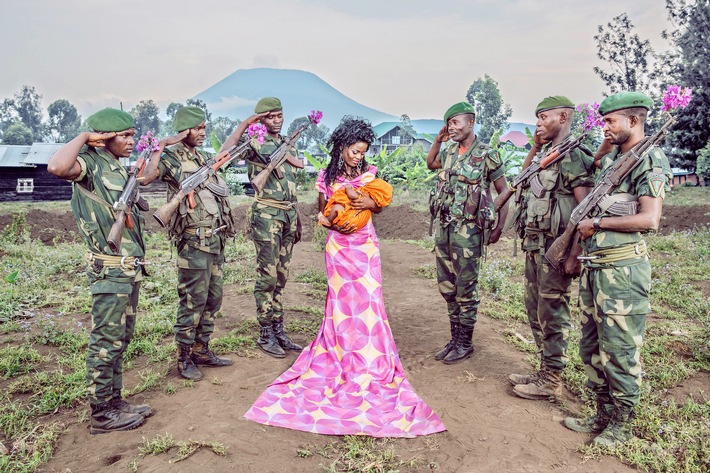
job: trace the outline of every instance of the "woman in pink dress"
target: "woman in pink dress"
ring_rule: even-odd
[[[323,434],[340,435],[367,435],[375,437],[412,437],[445,431],[443,423],[425,402],[416,394],[406,378],[386,315],[382,295],[379,243],[371,219],[362,229],[355,231],[352,225],[332,226],[327,236],[325,254],[328,283],[324,318],[316,338],[300,355],[291,367],[268,386],[245,415],[247,419],[263,424]],[[319,207],[321,211],[334,191],[348,184],[357,189],[376,176],[377,168],[366,163],[365,154],[376,137],[368,121],[345,116],[329,139],[331,159],[327,168],[319,172],[316,184],[319,191]],[[351,204],[356,208],[368,209],[377,214],[383,210],[364,194],[362,199]]]

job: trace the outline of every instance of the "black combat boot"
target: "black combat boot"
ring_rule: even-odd
[[[134,413],[126,413],[113,406],[111,401],[103,403],[91,405],[91,413],[90,434],[99,434],[117,431],[124,431],[133,429],[141,425],[144,421],[144,416]]]
[[[178,371],[181,376],[186,379],[196,381],[203,379],[203,375],[195,365],[191,357],[191,346],[179,343],[178,346]]]
[[[595,445],[609,447],[616,447],[630,440],[633,436],[632,428],[633,412],[633,408],[626,406],[614,406],[609,422],[604,430],[593,440],[592,444]]]
[[[467,326],[461,324],[458,331],[455,345],[443,360],[443,363],[448,364],[454,364],[468,359],[474,352],[474,348],[472,340],[474,326]]]
[[[570,417],[564,418],[564,425],[568,428],[575,431],[585,433],[601,433],[608,425],[614,410],[614,405],[611,397],[607,394],[597,394],[597,410],[594,415],[580,419]]]
[[[434,358],[436,361],[440,361],[444,359],[454,347],[456,343],[457,334],[461,323],[455,322],[450,320],[450,328],[451,338],[447,344],[440,351],[435,354]]]
[[[197,341],[196,342],[191,351],[191,358],[194,364],[215,367],[219,367],[232,365],[233,361],[228,358],[220,358],[208,348],[208,342],[204,343]]]
[[[153,412],[150,406],[146,404],[144,405],[133,405],[122,399],[120,391],[116,394],[115,392],[110,402],[113,407],[119,410],[124,413],[134,414],[138,414],[144,417],[150,416]]]
[[[274,335],[282,349],[287,350],[299,351],[303,350],[303,347],[293,342],[286,334],[284,330],[283,317],[282,316],[273,320],[272,327]]]
[[[274,334],[272,324],[269,320],[265,322],[260,322],[260,336],[257,342],[257,346],[270,356],[277,358],[283,358],[287,355],[280,345]]]

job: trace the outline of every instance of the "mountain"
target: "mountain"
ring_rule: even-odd
[[[312,73],[299,70],[257,68],[238,70],[194,97],[204,101],[214,116],[224,116],[234,119],[243,119],[253,114],[254,107],[260,98],[267,96],[276,96],[282,101],[286,126],[295,118],[308,115],[312,109],[322,110],[323,114],[322,122],[333,130],[345,114],[365,117],[375,125],[383,121],[400,120],[398,117],[364,106],[346,96]]]

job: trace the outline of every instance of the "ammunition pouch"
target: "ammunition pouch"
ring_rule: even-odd
[[[143,198],[139,195],[135,203],[138,208],[142,211],[149,211],[150,209],[149,203]]]
[[[638,213],[638,205],[637,197],[629,193],[620,193],[609,195],[599,202],[598,205],[600,211],[600,215],[606,213],[615,216],[619,216],[634,215]]]

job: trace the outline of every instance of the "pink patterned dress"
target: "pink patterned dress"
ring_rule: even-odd
[[[379,244],[371,219],[363,229],[347,235],[330,230],[326,242],[325,255],[328,283],[324,319],[316,337],[303,351],[292,366],[268,386],[245,415],[247,419],[263,424],[323,434],[338,435],[367,435],[375,437],[412,437],[440,432],[446,430],[440,419],[414,391],[405,376],[385,312],[382,294]],[[350,181],[341,178],[331,186],[326,186],[322,170],[315,185],[328,199],[335,190],[349,183],[355,188],[365,185],[362,175]],[[374,177],[377,169],[372,165],[368,174]]]

